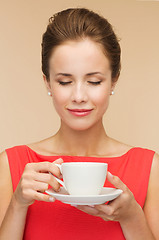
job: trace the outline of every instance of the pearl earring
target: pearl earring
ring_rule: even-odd
[[[113,91],[111,91],[111,95],[114,95],[116,93]]]
[[[50,97],[52,95],[50,91],[49,90],[48,94]]]

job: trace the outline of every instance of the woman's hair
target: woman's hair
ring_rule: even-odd
[[[49,75],[49,60],[54,48],[60,45],[69,40],[78,41],[87,38],[101,45],[104,53],[109,59],[112,72],[112,81],[116,81],[120,73],[121,64],[120,63],[120,55],[121,51],[119,43],[116,35],[115,34],[111,25],[105,18],[94,12],[85,8],[71,8],[62,11],[55,14],[49,19],[49,23],[47,27],[46,31],[43,35],[42,42],[42,69],[43,73],[48,81],[50,80]]]

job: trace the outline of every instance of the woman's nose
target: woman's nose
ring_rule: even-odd
[[[86,88],[84,85],[80,84],[76,84],[76,86],[75,84],[72,90],[72,101],[79,103],[84,102],[86,102],[88,99],[87,95]]]

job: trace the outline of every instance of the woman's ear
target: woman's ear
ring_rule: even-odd
[[[114,78],[111,86],[111,89],[113,92],[116,86],[118,78],[117,80],[115,79]]]
[[[112,80],[111,86],[111,90],[110,95],[114,95],[115,91],[114,90],[116,86],[118,79],[118,77],[114,78]]]
[[[50,81],[49,82],[44,74],[43,75],[44,82],[48,92],[52,91],[51,90]]]

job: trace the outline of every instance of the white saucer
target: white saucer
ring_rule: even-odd
[[[54,197],[58,200],[64,203],[74,205],[93,205],[102,204],[106,202],[114,199],[119,196],[122,192],[123,191],[119,189],[111,188],[103,187],[103,188],[100,195],[91,196],[89,195],[85,196],[75,195],[69,195],[66,190],[62,187],[61,186],[61,190],[59,192],[55,192],[52,188],[45,191],[48,194]]]

